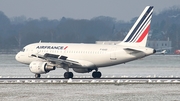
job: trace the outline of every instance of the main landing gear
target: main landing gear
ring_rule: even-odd
[[[73,73],[71,72],[69,72],[69,67],[67,66],[66,65],[64,69],[68,72],[65,72],[64,75],[65,80],[66,79],[73,78]]]
[[[95,71],[92,73],[92,77],[95,78],[100,78],[102,76],[101,72],[97,71]],[[65,80],[66,79],[73,78],[73,73],[71,72],[65,72],[64,75]]]
[[[102,75],[101,72],[97,71],[95,71],[92,73],[92,77],[95,78],[101,78]]]
[[[101,78],[102,75],[100,71],[97,70],[93,72],[92,75],[93,78]],[[65,80],[66,79],[73,78],[73,76],[74,76],[72,72],[65,72],[64,75]],[[41,74],[35,74],[35,78],[40,78],[41,76]]]
[[[94,69],[96,70],[92,73],[92,77],[95,78],[101,78],[102,75],[100,71],[97,70],[99,69]],[[69,72],[69,68],[66,68],[67,72],[64,73],[64,78],[66,79],[73,78],[73,73],[71,72]]]
[[[65,72],[64,75],[65,80],[66,79],[73,78],[73,73],[71,72]]]

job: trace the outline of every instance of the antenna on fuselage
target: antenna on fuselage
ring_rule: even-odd
[[[41,43],[41,40],[38,42]]]

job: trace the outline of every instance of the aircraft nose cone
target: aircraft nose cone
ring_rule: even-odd
[[[15,57],[15,58],[18,62],[19,58],[19,54],[18,56],[19,53],[17,53]]]
[[[15,59],[19,62],[21,62],[20,53],[20,52],[16,54]]]

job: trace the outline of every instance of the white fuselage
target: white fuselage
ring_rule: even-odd
[[[94,78],[100,78],[102,74],[98,70],[99,67],[103,67],[115,65],[128,62],[131,61],[153,54],[156,52],[154,49],[145,47],[146,45],[149,29],[150,31],[150,24],[152,16],[153,8],[153,6],[147,6],[143,11],[124,39],[121,43],[119,43],[116,45],[111,45],[85,44],[81,44],[71,43],[73,44],[65,43],[36,43],[25,46],[23,50],[19,52],[16,56],[16,60],[22,63],[27,64],[28,64],[31,72],[35,73],[35,77],[40,77],[40,74],[46,73],[52,70],[55,70],[56,67],[65,69],[67,72],[64,73],[64,77],[67,78],[73,78],[73,73],[69,72],[69,68],[73,68],[74,71],[78,73],[87,73],[93,71],[91,70],[95,70],[92,74],[93,79]]]
[[[153,49],[145,47],[133,47],[135,48],[139,48],[137,49],[143,51],[141,52],[135,52],[124,50],[127,47],[119,45],[107,45],[89,44],[78,44],[60,43],[36,43],[28,45],[25,48],[16,55],[16,60],[25,64],[29,64],[33,61],[45,61],[36,57],[34,57],[30,56],[33,54],[39,54],[43,55],[46,53],[61,55],[68,57],[67,59],[77,61],[83,64],[84,61],[90,62],[91,63],[98,68],[99,67],[103,67],[110,66],[118,64],[124,63],[140,58],[153,54]],[[88,68],[90,67],[85,66],[84,68]]]

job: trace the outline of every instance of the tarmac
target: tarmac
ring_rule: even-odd
[[[68,79],[55,77],[51,78],[52,77],[42,78],[35,78],[17,77],[0,77],[0,84],[180,84],[180,77],[104,77],[97,79],[86,77],[80,77],[72,78]]]

